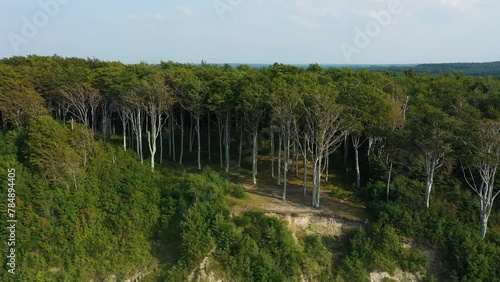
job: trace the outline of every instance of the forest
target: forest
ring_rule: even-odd
[[[368,69],[372,71],[378,71],[385,72],[389,71],[402,73],[409,70],[412,70],[417,73],[422,74],[432,74],[436,75],[448,73],[456,73],[474,76],[500,76],[500,62],[496,62],[478,63],[447,63],[421,64],[410,67],[406,66],[370,66]]]
[[[144,281],[314,281],[369,281],[373,271],[416,273],[419,281],[499,281],[500,242],[499,183],[495,175],[500,161],[500,78],[496,76],[470,76],[458,73],[433,74],[341,68],[323,68],[313,63],[307,68],[278,64],[258,69],[243,65],[180,64],[172,62],[129,64],[91,59],[32,56],[0,59],[0,172],[2,203],[6,207],[10,168],[16,170],[16,275],[9,274],[7,240],[9,229],[1,228],[3,264],[0,281],[122,281],[139,277]],[[312,228],[295,233],[284,219],[254,208],[234,212],[252,200],[253,187],[272,187],[274,200],[284,205],[299,197],[310,210],[327,211],[326,199],[362,205],[364,217],[335,237]],[[204,280],[201,269],[209,259],[212,278]],[[430,247],[437,255],[432,261],[424,254]],[[7,211],[2,207],[1,222],[7,222]]]

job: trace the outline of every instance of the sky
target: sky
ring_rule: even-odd
[[[209,63],[257,63],[270,64],[276,62],[287,64],[402,64],[500,61],[500,38],[498,30],[500,26],[500,1],[494,0],[160,0],[0,0],[0,57],[22,56],[31,54],[89,58],[127,63],[173,61],[184,63],[198,63],[203,60]]]

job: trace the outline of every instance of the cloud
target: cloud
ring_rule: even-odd
[[[184,14],[184,15],[189,17],[193,15],[193,13],[192,8],[188,7],[189,6],[178,5],[177,4],[176,9]]]

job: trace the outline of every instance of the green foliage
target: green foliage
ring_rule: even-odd
[[[300,250],[294,240],[290,232],[282,222],[275,218],[265,216],[264,214],[256,212],[248,212],[234,219],[234,223],[226,224],[219,222],[217,226],[217,232],[218,248],[216,257],[235,281],[290,281],[298,280],[302,256]]]
[[[23,134],[6,136],[0,133],[0,143],[7,143],[5,147],[10,153],[0,154],[0,164],[16,168],[16,188],[18,205],[16,211],[18,222],[16,250],[18,250],[18,277],[23,277],[21,281],[66,281],[104,279],[114,273],[120,279],[126,279],[149,264],[153,260],[151,246],[153,231],[158,219],[159,180],[157,176],[151,177],[151,173],[135,161],[134,156],[103,144],[98,144],[84,169],[85,179],[81,181],[78,190],[68,189],[48,179],[42,174],[16,161],[15,150],[9,151]],[[69,149],[68,144],[61,143],[62,147],[52,148],[53,143],[35,146],[33,138],[49,138],[42,133],[51,130],[60,130],[58,141],[52,138],[44,141],[59,142],[71,140],[74,133],[63,130],[64,126],[46,119],[38,125],[31,128],[27,141],[31,153],[30,160],[34,157],[40,158],[47,155],[36,154],[34,148],[44,150]],[[0,276],[0,280],[8,281],[6,269]]]
[[[237,198],[241,198],[240,199],[245,197],[245,192],[244,187],[241,184],[233,186],[233,189],[231,195]]]

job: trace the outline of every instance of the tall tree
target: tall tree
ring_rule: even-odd
[[[265,78],[256,71],[248,72],[242,82],[241,105],[246,124],[252,138],[252,176],[253,184],[257,183],[256,177],[257,173],[258,136],[259,134],[259,129],[261,121],[266,115],[269,97],[269,90],[265,83]]]
[[[487,230],[489,217],[493,208],[496,197],[500,194],[500,190],[495,190],[496,173],[500,162],[500,121],[496,120],[491,120],[480,123],[470,124],[468,128],[477,129],[472,131],[470,135],[465,136],[466,147],[468,148],[467,160],[464,166],[462,163],[462,168],[466,182],[471,189],[479,196],[481,228],[480,235],[484,240]]]
[[[273,119],[277,122],[280,130],[280,148],[283,144],[284,151],[283,174],[283,193],[282,198],[286,201],[287,189],[287,178],[290,155],[290,151],[293,131],[294,112],[300,101],[299,90],[296,84],[293,84],[293,78],[289,77],[290,82],[282,78],[278,78],[273,81],[271,98],[270,99],[272,110]],[[278,172],[278,177],[280,177],[280,172]],[[281,153],[281,148],[279,149]]]
[[[346,122],[341,118],[344,110],[342,106],[336,103],[338,93],[333,83],[325,83],[311,86],[310,93],[303,104],[306,115],[307,130],[310,140],[308,149],[312,158],[313,168],[313,179],[312,202],[313,207],[320,207],[321,179],[321,175],[324,169],[323,164],[325,157],[331,155],[340,145],[344,139],[344,135],[348,133],[348,128]]]
[[[147,132],[148,138],[148,145],[151,155],[151,170],[154,171],[154,161],[157,149],[157,140],[160,133],[166,120],[162,120],[163,115],[165,115],[170,107],[174,103],[174,99],[169,88],[165,84],[165,78],[161,75],[157,75],[142,81],[142,99],[144,99],[144,103],[145,111],[148,115],[150,124],[149,129]]]
[[[428,103],[420,97],[412,109],[411,119],[409,122],[409,128],[411,132],[409,136],[411,146],[417,149],[417,160],[421,160],[426,174],[425,203],[426,207],[429,208],[430,196],[434,183],[434,177],[437,170],[444,165],[444,161],[447,154],[451,152],[450,138],[452,137],[453,119],[440,109]]]

